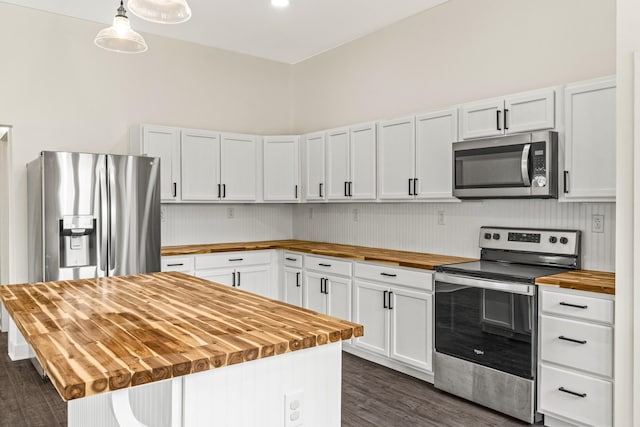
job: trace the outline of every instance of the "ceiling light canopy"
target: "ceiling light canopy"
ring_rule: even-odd
[[[290,1],[288,0],[271,0],[271,4],[273,7],[282,8],[287,7],[290,5]]]
[[[130,23],[126,15],[126,11],[121,0],[112,26],[102,30],[95,36],[94,43],[98,46],[107,50],[124,53],[140,53],[145,52],[148,48],[144,38],[139,34],[131,29]]]
[[[169,24],[178,24],[188,21],[191,17],[191,10],[186,1],[187,0],[128,0],[128,7],[130,12],[142,19],[156,23]]]

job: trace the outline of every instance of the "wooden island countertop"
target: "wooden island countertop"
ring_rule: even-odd
[[[0,290],[0,298],[26,340],[30,344],[54,385],[64,400],[70,400],[235,364],[362,336],[363,326],[215,283],[176,272],[167,272],[129,276],[2,286]]]
[[[355,260],[378,262],[391,265],[431,270],[440,265],[471,261],[476,259],[452,256],[395,250],[331,243],[296,240],[278,240],[274,241],[265,241],[209,244],[173,246],[162,246],[162,256],[188,255],[194,255],[223,252],[269,249],[280,249],[307,253],[311,254],[344,258]]]

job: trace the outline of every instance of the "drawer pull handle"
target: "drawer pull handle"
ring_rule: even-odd
[[[588,342],[585,340],[579,340],[562,336],[557,337],[562,340],[563,340],[579,344],[585,344]]]
[[[580,393],[576,392],[566,389],[563,387],[559,387],[559,389],[558,390],[565,393],[573,395],[579,397],[584,398],[588,395],[585,393]]]
[[[230,261],[228,262],[236,262],[243,261],[243,258],[233,258],[228,260]]]
[[[168,268],[169,267],[184,266],[184,263],[174,263],[172,264],[167,264]]]
[[[294,262],[298,260],[295,258],[286,257],[285,260],[289,261],[293,261]]]
[[[563,306],[571,307],[576,308],[582,309],[586,309],[589,307],[586,305],[579,305],[563,302],[558,303]]]
[[[324,267],[331,267],[331,264],[328,264],[320,263],[317,265]]]
[[[383,275],[381,276],[392,277],[397,277],[397,274],[392,274],[383,272],[379,274]]]

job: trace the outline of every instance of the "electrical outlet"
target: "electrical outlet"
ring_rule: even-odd
[[[228,207],[227,210],[227,217],[228,219],[232,219],[235,218],[235,211],[233,207]]]
[[[437,213],[437,221],[438,225],[445,225],[445,213],[443,210],[439,210]]]
[[[165,207],[161,207],[160,212],[160,216],[161,222],[166,222],[166,209]]]
[[[303,416],[303,402],[304,394],[302,390],[286,393],[284,401],[285,407],[285,427],[301,427],[304,425]]]
[[[597,233],[604,233],[604,226],[605,216],[601,214],[596,214],[592,215],[592,232]]]
[[[359,208],[358,210],[357,208],[352,210],[353,217],[353,221],[358,223],[360,214],[359,212]]]

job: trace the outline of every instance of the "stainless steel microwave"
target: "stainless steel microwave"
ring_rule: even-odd
[[[544,131],[493,138],[453,142],[453,195],[459,198],[557,198],[558,134],[552,131]]]

